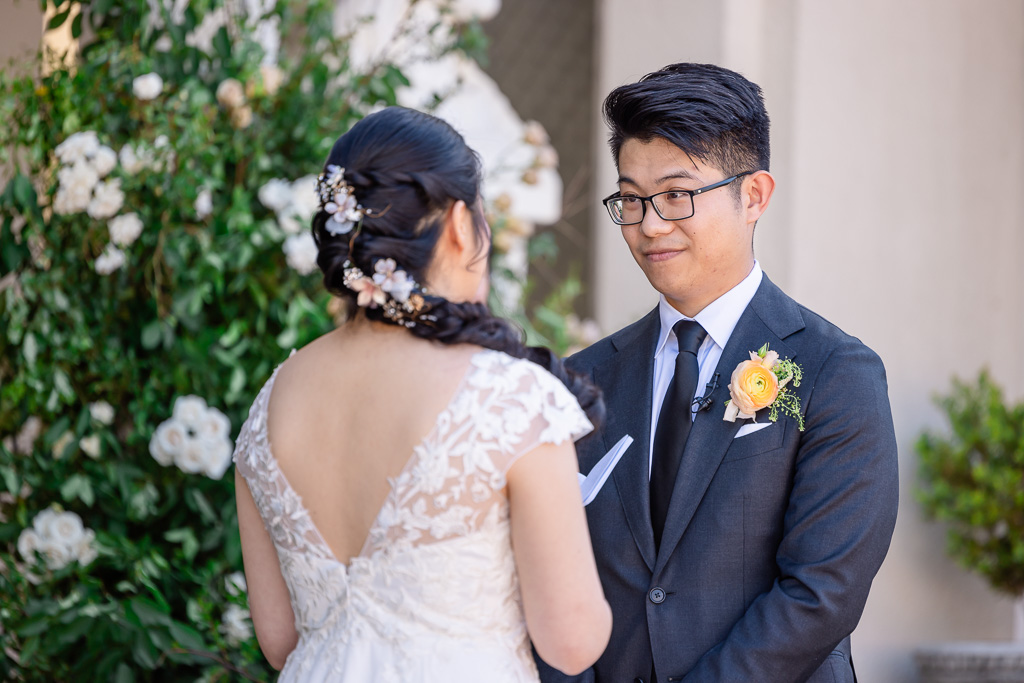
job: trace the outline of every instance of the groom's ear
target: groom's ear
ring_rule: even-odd
[[[747,224],[753,224],[761,217],[767,208],[775,187],[774,177],[768,171],[757,171],[748,177],[741,195],[741,200],[743,201]]]

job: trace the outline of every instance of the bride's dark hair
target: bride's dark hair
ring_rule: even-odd
[[[353,189],[358,203],[373,213],[363,218],[359,231],[333,236],[325,227],[329,214],[321,209],[313,219],[313,235],[319,249],[317,260],[328,290],[347,301],[350,312],[355,310],[356,293],[344,286],[344,263],[350,261],[365,273],[373,273],[377,259],[391,258],[418,283],[423,283],[450,206],[459,199],[471,209],[482,259],[487,257],[482,246],[488,243],[488,230],[479,199],[481,172],[479,158],[452,127],[436,117],[402,107],[389,107],[363,118],[336,141],[325,164],[345,168],[344,179]],[[527,359],[544,367],[567,386],[595,426],[604,418],[604,406],[600,390],[586,378],[568,370],[554,352],[544,347],[526,347],[521,330],[505,319],[492,315],[486,305],[472,302],[455,303],[427,293],[424,297],[436,322],[418,324],[408,329],[413,335],[447,344],[469,343]],[[381,308],[361,308],[369,319],[389,323]]]

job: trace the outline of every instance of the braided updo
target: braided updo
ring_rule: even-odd
[[[356,293],[344,285],[345,262],[349,261],[365,273],[372,273],[377,260],[391,258],[417,282],[423,283],[450,206],[459,199],[471,208],[479,244],[487,244],[488,230],[479,199],[481,174],[479,158],[452,127],[436,117],[401,107],[388,107],[361,120],[335,142],[325,165],[340,166],[360,205],[373,211],[363,218],[360,230],[333,236],[325,226],[330,215],[322,209],[313,217],[312,232],[319,249],[317,262],[328,290],[347,301],[351,310],[355,310]],[[603,420],[604,406],[600,390],[587,379],[566,369],[557,355],[545,347],[526,347],[522,332],[507,320],[492,315],[486,305],[472,302],[452,302],[431,294],[424,294],[432,322],[408,328],[412,335],[446,344],[469,343],[535,362],[566,384],[595,426]],[[361,308],[369,319],[392,324],[380,308]]]

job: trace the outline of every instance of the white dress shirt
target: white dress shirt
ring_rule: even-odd
[[[699,323],[708,334],[698,351],[699,376],[695,396],[703,396],[707,384],[711,380],[724,348],[741,316],[756,292],[764,276],[756,259],[752,270],[739,284],[708,305],[692,319]],[[653,458],[653,448],[658,419],[664,399],[675,372],[675,363],[678,352],[678,341],[672,329],[677,321],[689,318],[670,305],[663,294],[659,304],[661,328],[655,353],[649,459],[649,473]],[[729,384],[730,376],[719,377],[719,385],[723,386]]]

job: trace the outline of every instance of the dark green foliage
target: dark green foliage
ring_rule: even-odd
[[[950,421],[951,434],[945,437],[930,432],[922,435],[915,446],[920,458],[921,485],[917,496],[929,515],[948,524],[949,551],[962,565],[983,575],[995,589],[1019,598],[1024,597],[1024,402],[1009,406],[987,372],[983,371],[975,384],[954,380],[951,394],[936,399]]]

